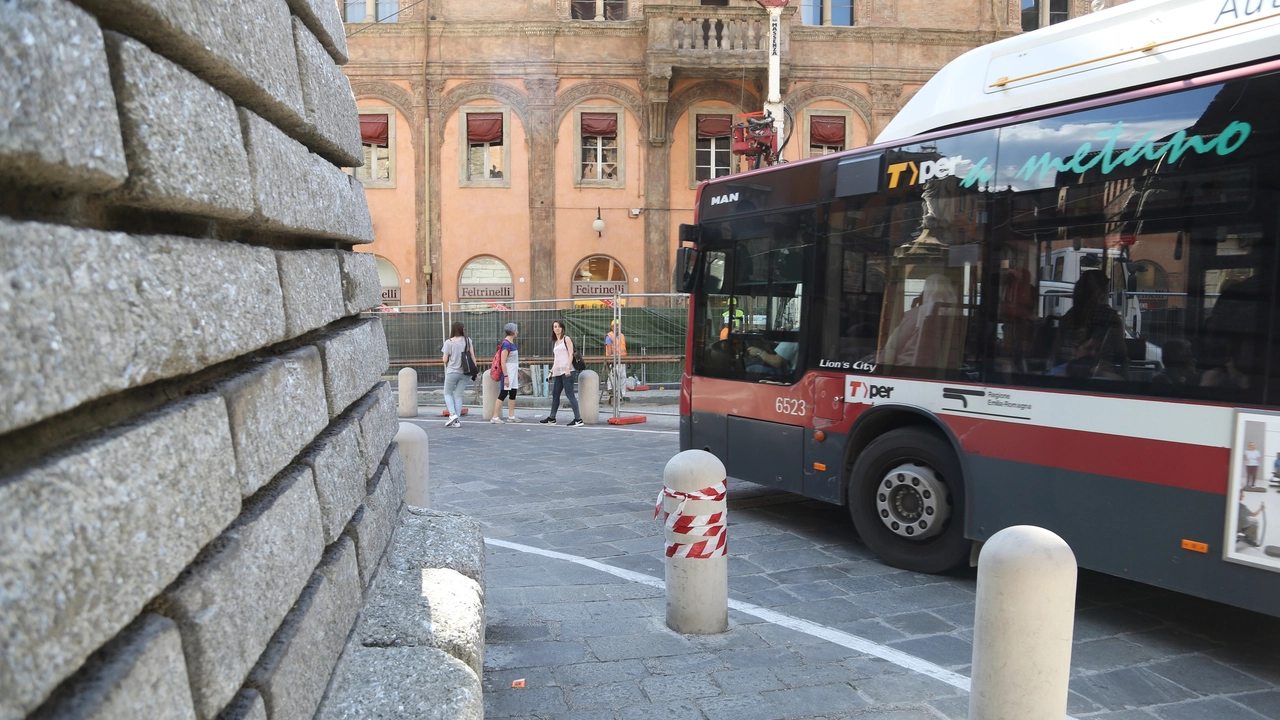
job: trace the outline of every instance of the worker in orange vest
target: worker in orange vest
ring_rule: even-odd
[[[619,321],[615,319],[611,322],[610,329],[605,338],[605,353],[607,360],[610,364],[610,372],[608,377],[607,386],[610,392],[615,392],[615,386],[623,401],[627,400],[626,396],[626,364],[620,359],[627,355],[626,342],[626,337],[621,331]]]

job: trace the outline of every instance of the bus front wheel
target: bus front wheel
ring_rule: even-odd
[[[947,571],[967,563],[971,544],[963,535],[963,484],[961,467],[950,444],[935,433],[908,426],[888,432],[871,442],[859,455],[853,467],[848,490],[848,507],[855,527],[863,541],[879,559],[892,566],[917,572],[932,573]]]

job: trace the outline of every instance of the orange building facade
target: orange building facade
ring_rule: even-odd
[[[515,301],[671,291],[678,224],[692,221],[697,182],[747,167],[729,152],[727,124],[733,115],[761,110],[767,85],[768,14],[752,0],[696,0],[660,3],[630,0],[338,0],[344,14],[351,62],[345,67],[361,113],[367,165],[355,171],[365,184],[377,240],[364,249],[378,254],[385,299],[391,304]],[[1020,32],[1027,23],[1053,22],[1090,11],[1088,0],[791,0],[782,22],[782,97],[795,122],[784,155],[788,160],[867,145],[924,82],[946,63],[971,48]]]

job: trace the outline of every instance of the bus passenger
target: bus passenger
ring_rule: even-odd
[[[1152,383],[1196,386],[1200,384],[1200,375],[1195,368],[1195,361],[1190,341],[1176,338],[1165,343],[1161,350],[1162,371],[1152,378]]]
[[[1097,270],[1089,270],[1082,273],[1073,290],[1073,306],[1063,315],[1051,350],[1048,374],[1090,378],[1127,379],[1128,358],[1123,326],[1120,316],[1107,302],[1107,280],[1105,274]]]
[[[938,345],[945,342],[950,333],[941,333],[945,337],[926,337],[925,324],[948,314],[955,306],[957,297],[951,282],[945,275],[935,273],[926,278],[923,293],[918,297],[919,305],[915,304],[903,314],[898,326],[886,340],[881,361],[889,365],[930,367],[936,363],[940,355]],[[935,331],[933,335],[941,334]]]

